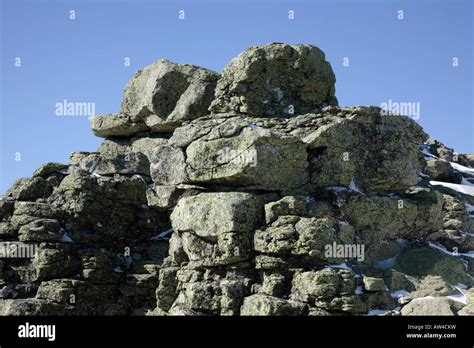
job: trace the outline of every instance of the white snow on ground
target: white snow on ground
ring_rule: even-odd
[[[354,178],[353,177],[348,187],[340,186],[331,186],[326,188],[329,190],[331,190],[337,193],[350,191],[351,192],[355,192],[359,193],[364,194],[357,186],[354,180]]]
[[[451,296],[446,296],[446,298],[465,304],[467,304],[467,298],[465,294],[461,292],[460,294],[450,295]],[[430,296],[425,296],[427,297],[417,298],[413,299],[412,302],[413,302],[426,299],[433,299],[436,297]]]
[[[383,310],[377,309],[374,309],[370,310],[367,314],[367,316],[375,316],[384,314],[391,311],[392,310]]]
[[[335,193],[344,192],[348,190],[348,188],[347,187],[337,186],[330,186],[332,187],[327,187],[328,190],[331,190],[337,192]]]
[[[394,257],[379,261],[376,263],[376,267],[382,269],[388,269],[394,266],[396,262],[395,260],[396,258],[396,256]]]
[[[437,181],[430,181],[431,186],[432,185],[439,185],[447,187],[452,189],[458,192],[474,196],[474,186],[465,185],[449,183]]]
[[[450,162],[450,163],[453,168],[454,169],[462,173],[469,174],[470,174],[474,175],[474,169],[472,168],[466,167],[457,163],[453,162]]]
[[[401,297],[403,297],[409,295],[409,292],[405,290],[399,290],[395,291],[390,294],[391,298],[397,299]]]
[[[121,269],[122,268],[118,266],[114,268],[114,272],[118,273],[122,273],[124,271]]]
[[[425,144],[420,146],[421,151],[425,156],[425,160],[435,159],[439,158],[430,153],[429,148],[430,150],[430,146]]]
[[[356,295],[360,295],[364,293],[363,288],[362,286],[357,286],[356,290],[355,288],[355,293]]]
[[[168,230],[166,230],[151,238],[151,240],[165,240],[169,239],[171,234],[173,233],[173,229],[172,228]]]
[[[413,299],[412,302],[426,299],[434,299],[434,297],[432,296],[425,296],[427,297],[422,297]]]
[[[447,296],[447,298],[464,304],[467,305],[468,300],[466,295],[462,290],[463,288],[467,288],[467,286],[463,284],[460,283],[459,285],[465,286],[463,287],[454,286],[458,290],[459,294]]]
[[[72,243],[73,241],[67,234],[66,232],[61,238],[59,241],[64,242]]]
[[[425,160],[434,160],[434,159],[448,162],[451,164],[452,168],[462,173],[466,174],[470,174],[474,175],[474,168],[467,167],[460,164],[456,162],[453,162],[447,161],[438,157],[434,155],[430,152],[430,146],[425,144],[420,146],[420,151],[424,154],[425,158]]]
[[[474,250],[467,253],[456,253],[448,251],[446,248],[440,245],[430,241],[428,244],[431,247],[441,251],[442,252],[451,256],[456,256],[456,257],[460,256],[464,256],[474,258]]]
[[[131,177],[136,177],[140,179],[144,182],[146,183],[146,180],[143,178],[144,177],[138,174],[135,174]]]
[[[465,178],[463,177],[461,181],[461,185],[470,186],[474,186],[474,184],[469,181]]]
[[[331,265],[328,266],[335,269],[344,269],[348,270],[353,271],[353,269],[349,267],[346,263],[342,263],[338,265],[337,264]]]
[[[357,186],[353,177],[349,185],[349,189],[352,191],[360,193],[363,193]]]
[[[455,285],[456,288],[463,289],[467,289],[468,287],[468,286],[462,283],[459,283]]]
[[[474,233],[465,232],[460,230],[458,231],[462,234],[465,234],[469,236],[474,237]],[[474,215],[469,215],[472,216]]]
[[[447,296],[447,298],[464,304],[467,305],[467,299],[466,295],[462,294],[455,294],[457,295],[453,295]]]

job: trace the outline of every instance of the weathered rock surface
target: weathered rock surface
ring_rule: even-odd
[[[160,131],[163,127],[179,122],[200,117],[205,115],[214,95],[215,86],[219,75],[212,71],[189,64],[177,64],[164,59],[160,59],[154,63],[138,71],[134,78],[130,80],[125,88],[121,110],[124,114],[140,116],[144,118],[146,124],[150,129]]]
[[[436,140],[426,141],[427,136],[417,123],[405,116],[389,116],[377,107],[337,107],[334,74],[322,51],[311,45],[272,44],[251,48],[232,60],[220,75],[203,68],[160,60],[139,71],[127,84],[120,114],[92,117],[91,127],[95,135],[106,138],[95,152],[72,152],[69,163],[48,163],[39,167],[30,178],[18,179],[0,200],[0,315],[396,315],[472,315],[474,267],[474,197],[469,189],[474,180],[472,155],[457,153]]]
[[[337,105],[337,100],[335,96],[335,77],[330,65],[325,59],[325,55],[319,48],[309,45],[296,45],[292,46],[280,43],[274,43],[263,46],[255,46],[248,49],[232,60],[224,69],[217,85],[215,98],[211,105],[210,110],[215,113],[226,112],[237,112],[262,117],[284,117],[311,112],[322,106]]]
[[[202,118],[176,130],[167,145],[158,148],[152,160],[152,176],[155,171],[155,181],[163,185],[182,183],[214,184],[253,187],[259,189],[289,191],[310,183],[322,187],[356,186],[365,191],[402,191],[416,184],[421,165],[418,154],[418,145],[427,137],[418,125],[408,118],[382,116],[380,108],[341,108],[333,107],[314,114],[308,114],[286,119],[241,117],[235,114],[220,114]]]
[[[93,117],[91,121],[91,127],[95,135],[106,138],[115,137],[128,137],[138,133],[170,133],[184,121],[197,118],[205,115],[214,95],[214,91],[219,75],[209,70],[188,64],[178,64],[162,59],[138,71],[125,88],[120,114],[116,114]]]
[[[423,298],[411,302],[403,307],[401,311],[402,315],[412,315],[419,316],[423,315],[440,316],[448,316],[455,315],[455,310],[453,310],[454,305],[453,302],[448,299],[444,298]]]

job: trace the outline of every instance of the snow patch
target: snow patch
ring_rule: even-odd
[[[472,183],[464,177],[462,177],[461,181],[461,185],[470,186],[474,186],[474,184]]]
[[[447,187],[461,193],[470,195],[474,196],[474,185],[472,186],[464,184],[465,185],[460,184],[456,184],[443,182],[437,181],[430,181],[431,186],[432,185],[438,185],[442,186]]]
[[[350,190],[355,192],[362,193],[362,192],[357,186],[355,182],[354,178],[352,178],[350,184],[349,183],[349,188]]]
[[[69,243],[73,243],[73,241],[67,234],[66,232],[59,240],[59,241]]]
[[[416,298],[411,301],[413,302],[421,300],[430,299],[434,299],[434,297],[432,296],[426,296],[424,297]]]
[[[144,182],[146,183],[146,180],[143,178],[144,177],[138,174],[134,174],[133,176],[132,174],[132,178],[136,178],[135,177],[140,179]]]
[[[457,289],[459,293],[454,295],[447,296],[447,298],[455,301],[458,302],[462,303],[466,305],[468,304],[468,300],[466,295],[462,290],[463,288],[456,286],[455,285],[456,291]],[[461,283],[458,283],[461,285],[466,287],[467,289],[467,286]]]
[[[151,238],[151,240],[168,240],[173,232],[173,228],[166,230]]]
[[[391,298],[397,299],[409,295],[409,292],[405,290],[399,290],[395,291],[390,294]]]
[[[336,269],[345,269],[351,271],[352,271],[354,270],[350,267],[344,262],[345,263],[330,265],[328,267]]]
[[[421,152],[425,155],[425,160],[426,160],[439,159],[428,150],[430,150],[430,146],[425,144],[423,145],[421,145],[420,148]]]
[[[472,168],[466,167],[457,163],[453,162],[448,162],[451,164],[452,168],[458,171],[459,172],[467,174],[473,174],[474,176],[474,169]]]
[[[383,310],[377,309],[373,309],[371,310],[365,315],[369,316],[373,316],[382,315],[388,312],[393,311],[391,310]]]
[[[448,255],[456,257],[463,256],[474,258],[474,251],[470,251],[467,253],[457,253],[448,251],[444,246],[440,245],[430,241],[428,244],[430,247],[438,250]]]

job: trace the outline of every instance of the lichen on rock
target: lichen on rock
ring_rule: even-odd
[[[18,179],[0,200],[0,315],[372,315],[473,315],[474,235],[474,154],[459,154],[436,140],[430,140],[419,124],[407,117],[388,115],[378,107],[339,107],[335,95],[335,76],[322,51],[314,46],[273,43],[250,48],[231,61],[220,75],[202,67],[159,60],[137,72],[126,87],[120,113],[91,118],[92,133],[105,139],[95,152],[73,152],[68,164],[50,162],[39,167],[30,178]],[[14,258],[12,252],[35,252]]]

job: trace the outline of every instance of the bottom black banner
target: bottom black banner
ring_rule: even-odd
[[[317,344],[336,345],[340,344],[363,345],[397,345],[401,344],[465,346],[473,347],[474,341],[474,317],[0,317],[0,348],[14,346],[37,345],[108,345],[142,345],[151,344],[155,346],[198,345],[236,345],[241,346],[258,345],[313,346]]]

